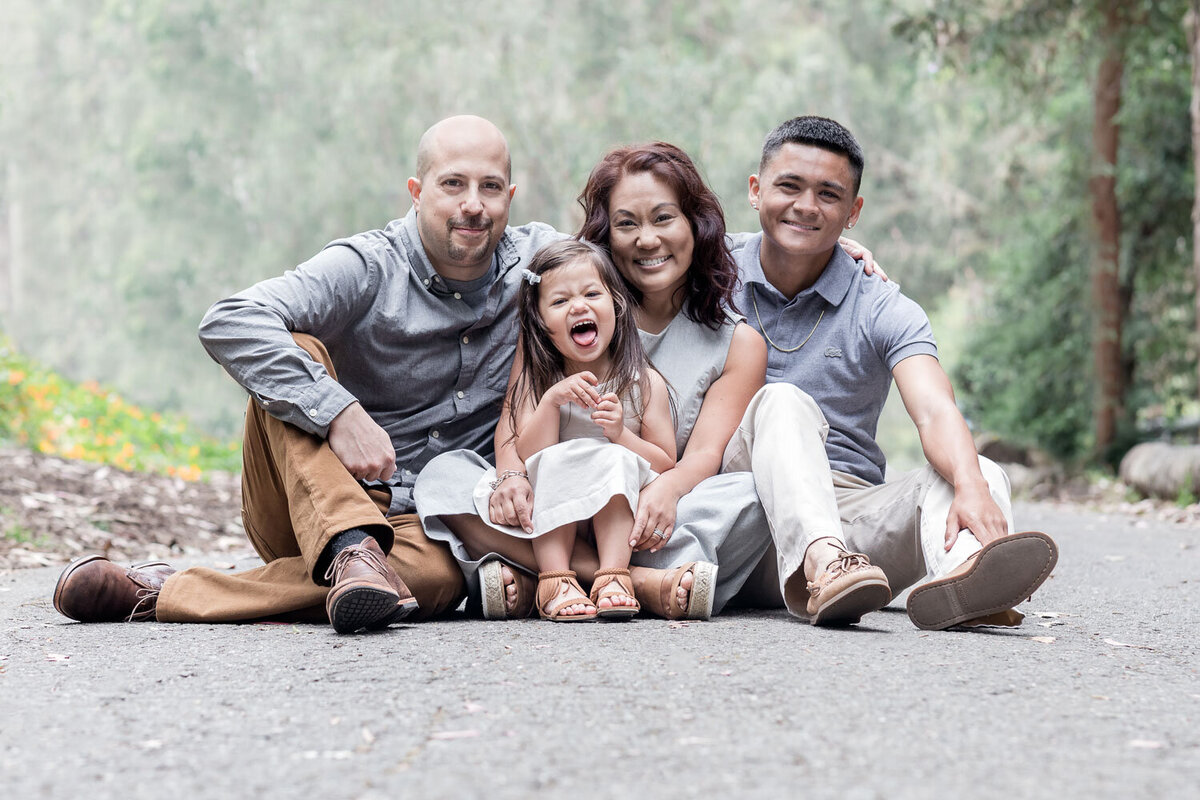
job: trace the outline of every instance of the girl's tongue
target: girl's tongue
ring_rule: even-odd
[[[594,344],[598,336],[598,331],[596,325],[591,322],[586,322],[573,327],[570,333],[572,340],[581,347],[589,347]]]

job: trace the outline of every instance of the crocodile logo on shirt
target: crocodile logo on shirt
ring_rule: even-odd
[[[833,347],[829,347],[824,350],[824,356],[830,358],[842,358],[843,354],[840,348]]]

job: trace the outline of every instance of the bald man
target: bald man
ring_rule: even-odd
[[[508,146],[500,130],[480,117],[458,116],[438,122],[419,140],[416,176],[407,180],[412,210],[383,228],[336,240],[302,265],[214,304],[200,324],[200,338],[205,348],[250,395],[244,438],[243,522],[265,566],[233,575],[199,567],[178,572],[160,561],[122,568],[100,556],[88,556],[67,566],[54,591],[55,608],[79,621],[231,622],[264,619],[328,620],[339,633],[382,628],[400,620],[428,618],[455,608],[466,592],[462,573],[446,545],[427,539],[414,513],[412,490],[417,473],[435,454],[465,447],[491,458],[494,427],[515,349],[515,299],[521,269],[539,247],[562,236],[539,222],[512,229],[507,224],[514,190]]]

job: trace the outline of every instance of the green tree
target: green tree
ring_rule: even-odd
[[[986,267],[996,286],[961,369],[971,413],[985,425],[1013,438],[1040,443],[1062,454],[1114,459],[1132,439],[1136,420],[1178,413],[1195,395],[1194,372],[1195,351],[1190,344],[1189,282],[1185,252],[1185,196],[1191,197],[1192,172],[1186,146],[1187,58],[1182,23],[1186,2],[1117,3],[1106,0],[1026,0],[1016,3],[973,5],[937,1],[930,11],[907,17],[897,30],[919,41],[951,68],[956,80],[987,82],[1007,94],[1007,111],[1027,134],[1019,144],[991,155],[1001,164],[1004,192],[985,225],[998,245]]]

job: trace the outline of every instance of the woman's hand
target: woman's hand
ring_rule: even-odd
[[[508,526],[518,526],[529,534],[533,532],[531,513],[533,502],[532,488],[527,478],[515,475],[503,480],[492,493],[489,499],[489,516],[494,524]]]
[[[591,414],[591,420],[601,427],[606,438],[611,442],[616,442],[621,436],[624,430],[623,415],[624,410],[619,398],[615,393],[610,392],[600,397],[596,407]]]
[[[595,375],[587,370],[567,377],[557,383],[548,390],[542,399],[541,403],[549,403],[557,408],[570,403],[574,403],[586,409],[595,409],[600,400],[600,396],[595,387],[600,383]]]
[[[863,245],[855,240],[840,236],[838,243],[854,259],[864,262],[864,272],[868,275],[877,274],[884,281],[888,281],[888,276],[881,266],[874,260],[872,252]]]
[[[665,480],[661,475],[642,489],[639,496],[638,506],[630,538],[630,545],[635,551],[648,550],[655,553],[663,547],[672,535],[678,501],[682,495],[674,489],[669,480]]]

